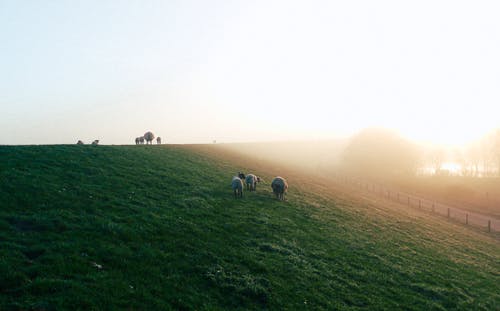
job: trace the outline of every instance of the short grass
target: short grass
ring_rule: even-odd
[[[291,186],[287,201],[279,202],[273,198],[269,185],[271,177],[280,168],[268,168],[257,162],[239,158],[210,147],[154,146],[21,146],[17,147],[0,147],[0,310],[115,309],[158,310],[191,310],[248,309],[301,310],[370,309],[440,310],[449,309],[498,310],[500,299],[500,249],[497,239],[442,220],[387,209],[382,206],[338,194],[306,177],[293,176],[289,179]],[[245,192],[243,199],[234,200],[230,187],[231,177],[239,170],[252,169],[267,180],[255,193]]]

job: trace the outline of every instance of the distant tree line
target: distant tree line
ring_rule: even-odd
[[[428,149],[417,145],[403,138],[393,131],[385,129],[366,129],[352,137],[341,157],[341,168],[350,172],[366,176],[387,177],[415,175],[424,168],[432,168],[433,174],[440,175],[447,175],[451,173],[442,166],[447,162],[454,162],[460,166],[459,175],[473,177],[500,177],[500,129],[489,134],[479,141],[462,149],[448,150],[440,147]]]
[[[395,132],[390,130],[374,128],[376,129],[367,129],[362,131],[351,139],[344,152],[341,160],[342,168],[352,173],[360,174],[366,176],[384,176],[407,175],[414,175],[419,167],[421,160],[420,153],[416,145],[402,138]]]
[[[462,150],[455,150],[454,155],[454,160],[461,165],[461,175],[473,177],[500,177],[500,128],[487,135],[477,142],[470,145]]]

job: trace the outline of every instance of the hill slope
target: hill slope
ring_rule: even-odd
[[[379,309],[395,308],[414,309],[495,309],[500,301],[499,250],[498,241],[489,236],[469,231],[460,226],[409,214],[394,212],[335,194],[305,178],[293,177],[287,202],[279,202],[273,199],[269,186],[271,176],[261,173],[274,171],[256,163],[240,159],[209,147],[149,146],[28,146],[0,148],[0,309],[56,309],[65,308],[196,309],[356,309],[360,308]],[[240,169],[254,169],[268,181],[255,193],[245,193],[243,200],[234,200],[230,188],[230,179]]]

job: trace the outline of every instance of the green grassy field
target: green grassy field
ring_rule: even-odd
[[[398,210],[334,191],[310,178],[290,173],[207,146],[75,146],[0,147],[0,310],[114,309],[165,310],[269,309],[278,310],[392,309],[419,310],[500,310],[500,245],[497,237],[411,211]],[[230,186],[231,177],[240,170],[252,170],[265,178],[255,193],[244,192],[244,199],[234,200]],[[291,187],[286,202],[279,202],[273,198],[269,185],[272,175],[278,173],[288,176]]]

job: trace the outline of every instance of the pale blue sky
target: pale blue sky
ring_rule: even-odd
[[[2,108],[0,144],[74,143],[79,139],[86,141],[98,139],[107,144],[132,143],[133,138],[151,130],[171,143],[248,141],[287,139],[326,138],[347,135],[367,126],[384,126],[397,129],[410,138],[454,143],[475,138],[500,125],[500,7],[497,1],[252,1],[0,1],[0,104]]]

